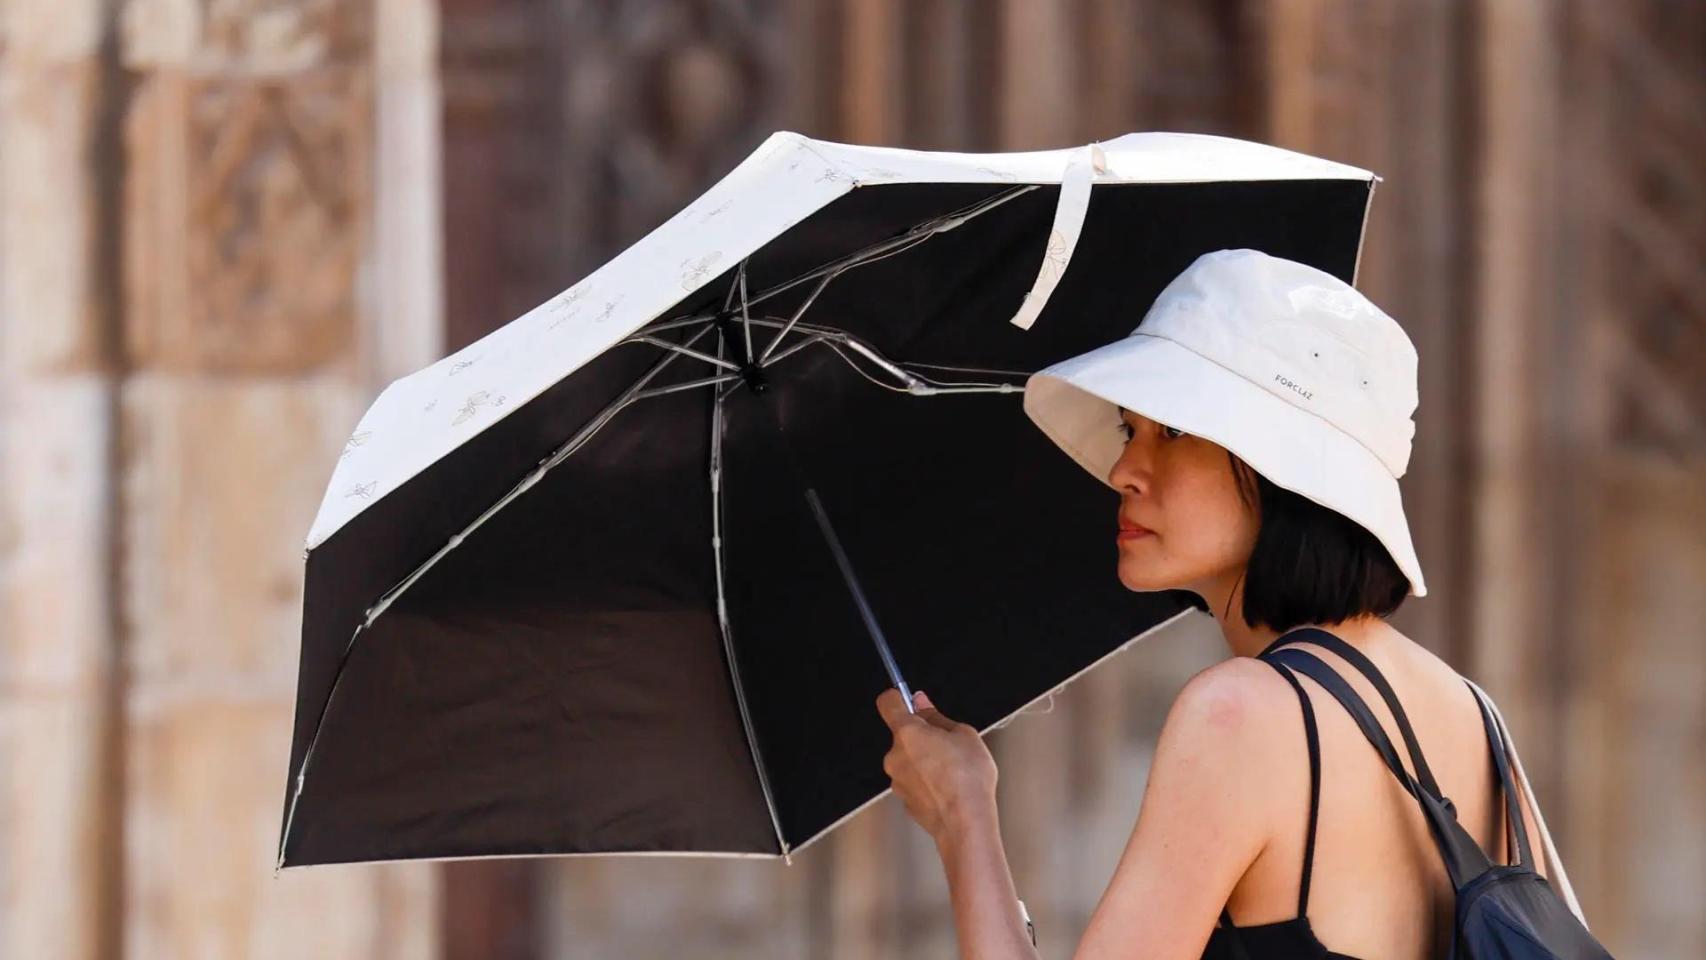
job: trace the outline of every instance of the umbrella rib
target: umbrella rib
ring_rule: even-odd
[[[737,707],[769,816],[785,863],[791,864],[788,845],[782,829],[767,771],[764,764],[741,680],[728,617],[724,579],[724,561],[721,531],[722,494],[721,477],[724,392],[714,392],[711,425],[710,480],[712,503],[712,543],[717,596],[716,600],[719,631],[729,669]],[[720,355],[723,347],[720,336],[717,349]]]
[[[635,396],[635,400],[653,397],[682,391],[691,388],[728,382],[741,382],[741,378],[736,375],[728,375],[704,378],[664,387],[643,391]]]
[[[759,367],[766,366],[772,353],[783,338],[793,328],[805,311],[834,278],[839,276],[840,270],[823,276],[803,302],[797,307],[789,321],[775,334],[758,359]]]
[[[1039,186],[1031,183],[918,223],[900,235],[876,243],[769,288],[754,296],[749,296],[747,288],[747,272],[750,256],[741,260],[734,280],[726,291],[722,309],[723,314],[731,313],[735,305],[737,292],[745,330],[747,359],[752,359],[751,324],[759,321],[749,315],[751,307],[812,279],[819,281],[811,293],[794,311],[791,317],[766,346],[756,360],[758,367],[768,366],[773,352],[831,280],[850,269],[878,261],[909,249],[936,234],[948,231]],[[647,334],[712,319],[703,313],[643,328],[633,339],[644,339]],[[722,365],[739,369],[723,361]]]
[[[1032,371],[1011,370],[992,368],[970,367],[933,364],[914,361],[906,361],[907,366],[927,369],[946,370],[958,372],[989,373],[1022,377],[1028,377],[1032,375]]]
[[[740,296],[740,304],[745,344],[745,351],[742,356],[745,363],[751,363],[753,354],[751,321],[747,287],[747,268],[750,257],[746,257],[741,260],[738,268],[737,279]]]
[[[766,365],[773,364],[814,343],[823,342],[831,338],[824,334],[817,334],[798,341],[780,353]]]
[[[645,335],[627,338],[627,342],[642,342],[651,344],[710,363],[716,366],[739,372],[740,367],[735,364],[696,350],[658,338]]]
[[[756,305],[800,284],[827,274],[835,274],[921,241],[932,235],[957,228],[966,222],[1040,186],[1030,183],[967,206],[959,211],[920,222],[905,233],[876,243],[764,290],[749,299],[749,305]]]
[[[951,214],[935,217],[917,224],[902,235],[880,242],[832,263],[765,291],[758,298],[748,299],[746,287],[746,259],[742,261],[738,278],[743,317],[747,314],[748,307],[814,276],[819,276],[819,281],[810,294],[796,309],[791,320],[772,339],[757,360],[761,368],[780,342],[829,282],[852,268],[869,264],[904,251],[923,242],[938,233],[953,229],[1035,187],[1033,185],[1004,193]],[[747,356],[751,356],[750,333],[749,329]]]
[[[304,789],[307,769],[323,730],[324,721],[341,682],[357,639],[396,599],[479,526],[537,483],[552,468],[574,453],[622,409],[637,399],[685,388],[686,384],[645,392],[642,388],[675,359],[684,354],[672,348],[612,402],[591,419],[573,436],[548,457],[543,459],[510,490],[449,539],[437,551],[379,598],[365,613],[363,622],[356,627],[341,656],[296,776],[296,782],[279,845],[277,869],[282,868],[297,807]],[[714,328],[710,323],[687,339],[689,346]],[[739,377],[711,378],[709,382],[719,382]],[[686,346],[664,343],[666,347]]]
[[[335,672],[332,686],[316,720],[315,732],[311,737],[295,779],[295,783],[280,841],[275,873],[284,866],[285,855],[298,804],[304,787],[307,767],[318,741],[320,729],[349,657],[358,636],[371,622],[370,618],[357,626],[346,646]]]
[[[863,266],[908,250],[936,234],[941,234],[1036,188],[1040,184],[1030,184],[960,208],[956,211],[916,223],[902,234],[878,242],[771,287],[755,297],[747,295],[747,264],[753,257],[743,257],[727,292],[723,294],[723,314],[734,313],[735,293],[740,294],[740,318],[751,325],[751,308],[808,280],[819,280],[811,294],[793,312],[793,316],[756,359],[762,368],[771,353],[830,281],[856,266]],[[654,333],[712,318],[705,314],[695,314],[641,329],[640,334]],[[750,325],[746,330],[747,356],[752,357],[752,333]]]
[[[870,264],[905,251],[923,242],[934,234],[928,232],[918,233],[916,227],[896,243],[887,243],[868,249],[840,267],[823,275],[811,293],[796,309],[792,318],[775,336],[760,357],[760,366],[765,365],[763,361],[795,324],[803,313],[816,299],[831,280],[856,267]]]
[[[776,362],[814,343],[824,342],[852,368],[863,376],[882,387],[919,396],[971,393],[1010,393],[1023,391],[1023,384],[991,383],[945,383],[907,370],[858,338],[844,331],[826,328],[824,332],[798,341],[777,355],[771,362]],[[883,383],[872,377],[842,351],[837,344],[842,344],[867,358],[904,383],[904,388]],[[1015,376],[1029,376],[1022,372],[1012,371]],[[990,371],[997,373],[1009,371]]]
[[[823,342],[843,360],[851,368],[866,379],[882,388],[897,392],[905,393],[912,392],[906,387],[900,387],[885,383],[866,372],[842,351],[836,343],[826,338],[818,338]]]
[[[684,317],[658,323],[654,325],[645,326],[636,332],[635,336],[656,333],[671,329],[696,323],[712,322],[715,315],[699,313]]]
[[[766,362],[769,367],[815,342],[842,343],[871,359],[906,384],[904,388],[895,387],[873,380],[888,389],[902,390],[917,396],[928,396],[959,393],[1009,393],[1022,391],[1024,385],[980,382],[948,383],[905,369],[905,365],[936,369],[1002,374],[1024,377],[1029,376],[1028,372],[890,361],[874,348],[841,329],[790,321],[791,325],[813,333],[786,348]],[[764,326],[782,326],[775,318],[755,317],[751,322]],[[859,373],[873,379],[837,348],[836,353]],[[732,386],[721,393],[721,397],[727,397],[736,388]]]

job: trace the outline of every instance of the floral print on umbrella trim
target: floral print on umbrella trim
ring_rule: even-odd
[[[900,178],[903,174],[891,169],[872,166],[866,166],[865,171],[866,176],[862,179],[868,182],[893,181]]]
[[[714,265],[722,258],[722,251],[714,251],[702,256],[696,261],[689,259],[682,260],[679,266],[682,271],[681,285],[684,289],[691,290],[695,289],[702,284]]]
[[[372,437],[372,431],[358,431],[349,437],[339,457],[340,461],[345,458],[357,448],[365,444]]]
[[[562,299],[558,302],[551,304],[550,310],[555,316],[546,326],[546,330],[554,330],[563,324],[572,320],[579,314],[582,305],[573,303],[582,296],[582,292],[576,291],[573,295]]]
[[[447,375],[453,376],[472,366],[479,358],[477,357],[472,359],[456,361],[451,364]]]
[[[565,312],[559,315],[547,325],[547,330],[554,330],[564,324],[574,319],[578,315],[580,307],[576,307]]]
[[[593,319],[592,323],[602,323],[608,320],[613,314],[617,306],[625,297],[625,295],[618,295],[616,298],[606,301],[598,314]]]
[[[584,285],[578,284],[552,300],[547,304],[545,309],[548,314],[561,314],[565,311],[573,312],[570,308],[574,307],[576,303],[584,297],[587,291]]]
[[[474,416],[478,407],[489,404],[495,409],[503,406],[507,399],[506,395],[500,395],[493,399],[489,391],[479,391],[469,395],[464,404],[452,421],[452,425],[458,425],[466,421]]]
[[[703,224],[718,216],[728,209],[735,202],[732,197],[707,211],[698,218],[698,223]]]
[[[372,495],[376,488],[377,484],[376,479],[363,484],[358,483],[352,486],[344,495],[345,498],[359,498],[365,500],[371,499]]]
[[[1057,229],[1051,231],[1039,275],[1038,282],[1052,285],[1058,282],[1067,265],[1067,242],[1064,235]]]

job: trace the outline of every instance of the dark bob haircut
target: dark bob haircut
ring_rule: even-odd
[[[1410,583],[1384,546],[1368,530],[1343,515],[1271,482],[1229,451],[1228,456],[1242,501],[1247,505],[1259,501],[1259,530],[1244,577],[1241,613],[1248,624],[1282,632],[1302,624],[1334,624],[1366,613],[1384,618],[1399,608],[1409,593]],[[1209,607],[1198,594],[1184,591],[1194,607],[1207,612]]]

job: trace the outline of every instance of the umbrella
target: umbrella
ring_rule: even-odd
[[[671,854],[788,858],[888,791],[880,760],[890,740],[870,701],[902,674],[954,715],[986,732],[1188,608],[1179,594],[1129,592],[1116,580],[1115,502],[1032,426],[1019,404],[1029,372],[1127,335],[1161,287],[1203,251],[1251,246],[1353,279],[1375,177],[1366,171],[1247,141],[1193,134],[1137,133],[1070,149],[1004,153],[929,152],[837,143],[778,131],[699,198],[580,282],[478,341],[384,388],[348,438],[307,539],[300,666],[278,865],[519,855]]]

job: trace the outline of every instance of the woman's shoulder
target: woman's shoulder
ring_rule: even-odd
[[[1274,832],[1279,806],[1270,801],[1274,784],[1289,782],[1303,766],[1301,717],[1295,692],[1273,667],[1254,658],[1232,657],[1193,674],[1175,696],[1161,730],[1151,768],[1149,790],[1178,798],[1189,811],[1180,815],[1237,823],[1259,845]]]
[[[1242,765],[1260,758],[1272,758],[1274,744],[1292,730],[1287,724],[1301,723],[1296,692],[1274,667],[1256,658],[1235,656],[1206,667],[1189,678],[1175,697],[1162,728],[1161,741],[1170,740],[1194,753],[1208,750]]]
[[[1174,709],[1221,726],[1234,726],[1271,720],[1274,713],[1287,708],[1296,709],[1295,694],[1286,680],[1269,664],[1253,657],[1233,656],[1202,669],[1188,679],[1175,698]]]

